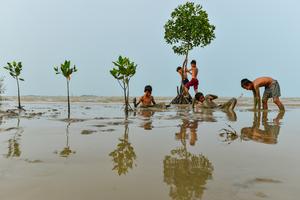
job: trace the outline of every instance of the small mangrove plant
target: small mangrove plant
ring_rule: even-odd
[[[129,110],[132,110],[129,103],[129,83],[132,77],[135,75],[137,66],[134,62],[130,61],[130,59],[126,57],[119,56],[117,61],[113,62],[111,63],[113,63],[115,67],[111,70],[110,71],[111,74],[118,82],[123,91],[124,97],[125,113],[127,117]]]
[[[71,75],[76,72],[77,72],[77,69],[75,65],[73,66],[71,66],[71,61],[64,60],[66,61],[59,66],[61,67],[54,67],[54,70],[56,74],[60,74],[64,76],[66,78],[67,90],[67,95],[68,113],[68,119],[70,119],[70,97],[69,92],[70,94],[70,89],[69,84],[70,86]]]
[[[8,61],[7,66],[4,66],[4,70],[5,68],[9,73],[11,76],[12,77],[16,80],[17,85],[18,99],[18,109],[23,109],[23,107],[21,105],[20,90],[20,86],[19,81],[24,81],[24,79],[22,78],[20,78],[21,73],[22,69],[22,63],[20,62],[12,61],[14,62],[9,62]]]

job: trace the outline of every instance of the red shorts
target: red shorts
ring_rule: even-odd
[[[193,86],[195,91],[196,89],[197,91],[199,83],[197,79],[192,78],[191,81],[190,81],[186,84],[185,85],[186,88],[189,89],[190,89],[191,86]]]

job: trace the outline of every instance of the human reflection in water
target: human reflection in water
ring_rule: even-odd
[[[154,114],[155,112],[151,110],[140,110],[136,113],[143,118],[143,124],[142,122],[141,127],[145,128],[143,129],[146,130],[152,130],[153,126],[152,124],[152,120],[151,118]]]
[[[195,106],[193,109],[193,111],[199,118],[199,120],[207,122],[215,122],[217,121],[215,115],[214,117],[214,112],[221,112],[225,113],[228,121],[233,121],[231,122],[237,121],[237,116],[234,110],[225,110],[213,108],[204,108],[199,106]]]
[[[129,169],[133,169],[133,166],[136,166],[135,161],[137,157],[136,155],[133,147],[129,141],[129,129],[128,124],[125,124],[125,130],[123,138],[119,138],[120,143],[118,144],[116,149],[109,154],[112,158],[113,164],[114,165],[112,169],[112,170],[117,172],[119,176],[128,174]]]
[[[76,151],[71,150],[69,142],[69,128],[71,124],[69,121],[66,128],[66,144],[64,148],[62,148],[64,149],[58,152],[56,151],[55,153],[59,154],[59,156],[66,158],[67,158],[72,155],[76,153]]]
[[[17,126],[8,130],[15,130],[15,132],[12,138],[8,140],[8,153],[4,156],[7,158],[20,157],[22,152],[21,153],[20,145],[19,140],[20,142],[21,135],[24,131],[25,130],[21,127],[20,126],[20,112],[19,112],[17,120]]]
[[[280,130],[280,120],[283,119],[284,115],[284,111],[278,113],[276,118],[270,123],[268,120],[268,113],[267,111],[263,111],[263,115],[261,120],[261,112],[254,112],[254,118],[252,127],[246,127],[241,130],[241,139],[244,140],[251,140],[262,143],[269,144],[277,144],[278,141],[277,141]],[[260,121],[262,121],[263,129],[260,129]]]
[[[189,139],[189,141],[190,145],[194,146],[197,140],[197,134],[198,124],[198,120],[189,121],[188,119],[184,118],[182,120],[182,124],[180,126],[180,132],[175,134],[177,140],[179,140],[185,143],[185,140]]]
[[[189,124],[187,120],[183,120],[183,123],[180,128],[180,134],[176,133],[176,138],[180,137],[181,142],[182,146],[178,148],[171,151],[171,155],[166,155],[163,162],[164,170],[164,182],[170,186],[170,190],[169,194],[172,199],[182,199],[186,200],[197,199],[201,199],[204,191],[207,180],[212,180],[213,166],[210,162],[205,156],[201,155],[196,155],[191,153],[187,151],[186,137],[186,132],[189,127],[191,130],[191,134],[190,145],[195,145],[194,141],[196,140],[193,135],[197,129],[198,124],[197,120]]]

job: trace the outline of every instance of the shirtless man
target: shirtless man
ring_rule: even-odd
[[[152,93],[152,87],[150,85],[146,85],[148,86],[145,86],[144,91],[144,95],[141,97],[140,98],[138,102],[136,102],[136,98],[134,98],[134,105],[135,109],[141,102],[141,106],[144,107],[150,107],[156,105],[156,103],[153,96],[151,95]]]
[[[194,60],[192,60],[191,63],[191,69],[188,69],[187,71],[192,77],[191,81],[189,81],[189,82],[185,84],[185,90],[186,94],[187,94],[191,86],[195,87],[194,88],[195,93],[199,92],[198,91],[198,87],[199,83],[197,77],[198,73],[198,69],[196,65],[196,61]]]
[[[252,90],[254,98],[254,109],[256,109],[258,105],[258,110],[262,109],[261,108],[261,103],[260,90],[259,92],[260,87],[265,87],[265,89],[262,100],[263,105],[263,109],[267,110],[268,109],[268,105],[267,103],[269,98],[273,98],[273,102],[277,105],[280,110],[285,110],[285,109],[279,98],[281,95],[279,83],[277,81],[270,77],[262,77],[258,78],[253,81],[246,79],[241,80],[241,87],[247,90]]]

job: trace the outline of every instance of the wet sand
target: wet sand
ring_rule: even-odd
[[[154,111],[141,110],[130,114],[128,120],[124,120],[122,105],[117,102],[107,104],[89,97],[91,101],[73,101],[70,123],[65,118],[67,114],[65,103],[58,100],[45,102],[42,97],[38,101],[28,100],[24,102],[26,112],[17,113],[13,109],[15,102],[6,99],[1,107],[0,130],[0,196],[0,200],[63,199],[77,200],[86,199],[195,199],[231,199],[247,200],[251,199],[296,200],[300,194],[299,178],[300,160],[298,153],[300,152],[300,126],[298,126],[300,114],[300,99],[286,99],[287,109],[284,115],[277,112],[275,107],[271,105],[269,113],[257,113],[250,110],[249,98],[240,101],[234,113],[225,113],[221,111],[198,110],[194,113],[188,106],[173,106],[168,110]],[[12,108],[10,114],[5,111]]]

